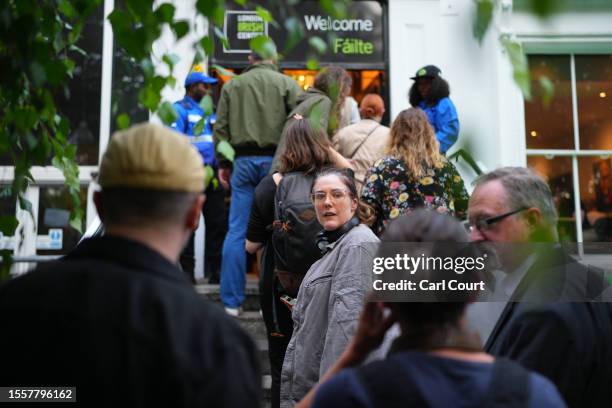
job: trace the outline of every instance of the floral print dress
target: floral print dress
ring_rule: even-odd
[[[374,208],[377,220],[373,228],[379,235],[390,221],[417,208],[423,208],[435,210],[441,213],[447,213],[461,219],[465,218],[469,196],[465,188],[463,180],[452,163],[447,161],[427,170],[424,176],[416,180],[408,172],[403,160],[390,156],[386,156],[377,161],[368,171],[361,198],[363,202]]]

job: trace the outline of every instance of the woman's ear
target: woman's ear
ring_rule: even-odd
[[[358,199],[355,197],[353,197],[351,203],[351,210],[352,212],[356,212],[358,208],[359,204]]]

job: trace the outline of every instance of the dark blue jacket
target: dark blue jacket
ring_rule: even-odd
[[[202,131],[199,135],[194,135],[193,130],[195,126],[201,119],[205,113],[196,101],[186,95],[183,99],[174,103],[173,105],[178,115],[178,117],[171,127],[176,130],[190,137],[190,141],[197,149],[202,157],[204,164],[209,165],[216,165],[213,137],[213,128],[216,118],[215,114],[209,115],[205,120],[205,125]]]
[[[439,100],[437,104],[430,106],[426,105],[425,101],[419,102],[419,107],[426,112],[430,123],[434,128],[438,142],[440,143],[440,152],[444,154],[457,141],[460,127],[457,113],[454,105],[448,97],[446,97]]]

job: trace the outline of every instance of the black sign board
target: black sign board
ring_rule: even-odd
[[[334,18],[320,8],[318,1],[305,1],[293,6],[291,15],[296,16],[303,26],[305,35],[296,46],[289,51],[285,50],[286,41],[289,35],[278,15],[278,10],[268,9],[279,24],[278,28],[268,23],[256,13],[255,6],[245,8],[228,2],[226,6],[224,24],[222,30],[228,41],[226,48],[219,39],[215,37],[215,51],[211,63],[232,67],[246,66],[250,40],[260,35],[267,35],[273,39],[282,57],[280,64],[284,67],[304,67],[308,59],[315,54],[308,41],[312,37],[319,37],[327,43],[327,49],[324,55],[318,57],[319,64],[339,64],[347,68],[364,69],[385,69],[385,23],[382,4],[377,1],[354,1],[350,3],[347,16],[341,19]]]

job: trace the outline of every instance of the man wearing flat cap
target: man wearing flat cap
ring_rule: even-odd
[[[167,128],[151,124],[142,124],[114,134],[100,165],[99,183],[102,189],[95,193],[94,200],[106,232],[104,236],[85,240],[62,260],[42,264],[31,272],[0,285],[0,362],[0,385],[5,386],[53,386],[76,387],[76,400],[83,406],[245,407],[259,400],[260,384],[255,349],[250,339],[222,310],[200,298],[177,265],[179,256],[192,231],[197,225],[204,197],[202,193],[204,176],[202,161],[197,152],[184,137]]]
[[[216,84],[218,80],[203,73],[200,65],[196,65],[186,78],[184,83],[185,89],[185,97],[173,104],[178,117],[170,127],[187,136],[188,140],[199,152],[203,162],[206,166],[210,166],[216,176],[218,172],[219,163],[216,159],[213,138],[213,128],[216,118],[214,112],[205,112],[199,104],[211,90],[211,86]],[[221,250],[224,238],[227,232],[227,210],[225,202],[225,190],[215,178],[206,188],[206,201],[201,212],[205,221],[205,266],[204,274],[209,279],[209,283],[219,283],[221,260]],[[181,256],[180,261],[182,268],[193,283],[195,283],[194,271],[195,261],[194,235],[193,233]],[[197,125],[203,118],[203,125],[200,130]]]

